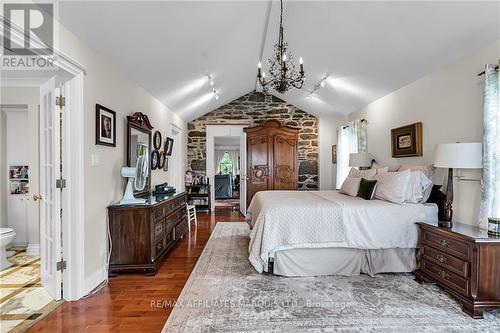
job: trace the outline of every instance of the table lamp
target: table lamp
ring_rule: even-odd
[[[453,212],[452,208],[453,198],[453,169],[475,169],[482,168],[482,143],[447,143],[445,144],[437,144],[435,152],[434,166],[438,168],[448,168],[448,180],[447,185],[444,218],[440,225],[447,228],[451,228]]]

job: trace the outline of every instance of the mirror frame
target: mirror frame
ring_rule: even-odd
[[[152,143],[152,137],[151,133],[153,128],[147,116],[140,112],[136,112],[131,116],[127,116],[127,166],[131,167],[130,140],[131,132],[132,128],[148,134],[149,148],[148,157],[148,161],[150,163],[150,158]],[[151,166],[148,162],[149,168],[149,172],[148,179],[145,189],[141,191],[134,191],[134,196],[141,197],[149,197],[151,189]]]

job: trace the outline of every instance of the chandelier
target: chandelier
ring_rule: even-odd
[[[266,80],[266,73],[262,71],[262,65],[260,60],[258,64],[258,73],[257,75],[258,81],[262,87],[264,92],[267,92],[270,86],[276,91],[283,94],[291,88],[301,89],[305,80],[302,56],[299,61],[301,70],[297,71],[293,62],[293,57],[287,50],[288,43],[284,42],[283,24],[282,20],[283,14],[283,1],[280,0],[280,22],[278,43],[274,45],[274,56],[268,60],[270,66],[269,69],[270,78]]]

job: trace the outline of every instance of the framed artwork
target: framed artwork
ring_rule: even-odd
[[[336,164],[337,162],[337,145],[332,145],[332,164]]]
[[[165,151],[164,153],[163,151],[159,153],[159,158],[158,169],[163,169],[165,164],[166,157],[165,156]]]
[[[101,105],[96,104],[96,125],[95,132],[96,136],[95,145],[103,145],[107,146],[116,147],[116,112]]]
[[[392,157],[396,158],[403,157],[423,156],[422,133],[422,122],[412,124],[393,129],[391,129],[391,135]]]
[[[165,143],[165,145],[164,150],[167,156],[171,156],[172,154],[173,145],[174,141],[172,138],[167,137]]]
[[[161,141],[162,143],[161,133],[158,131],[156,131],[153,136],[153,143],[155,150],[160,150],[161,148]]]
[[[159,165],[160,155],[158,151],[156,150],[154,150],[151,154],[151,169],[153,170],[157,169]]]
[[[166,156],[165,161],[163,168],[163,171],[168,171],[168,164],[169,160]]]

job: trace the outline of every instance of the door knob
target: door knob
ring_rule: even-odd
[[[42,200],[42,196],[40,195],[33,195],[33,199],[36,203],[37,200]]]

